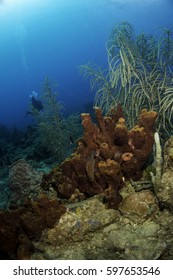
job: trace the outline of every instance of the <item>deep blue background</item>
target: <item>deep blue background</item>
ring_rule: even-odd
[[[46,76],[54,79],[58,82],[59,98],[65,103],[66,111],[68,112],[84,110],[84,105],[93,99],[93,93],[90,92],[89,81],[84,81],[79,72],[78,66],[89,62],[90,61],[99,65],[106,66],[107,59],[105,47],[105,43],[114,24],[124,21],[128,21],[134,26],[136,33],[145,32],[152,34],[157,34],[162,27],[173,28],[173,22],[172,16],[173,12],[173,0],[59,0],[0,0],[0,123],[12,126],[16,124],[20,127],[26,125],[25,112],[27,111],[29,102],[29,94],[33,91],[40,92],[42,84]]]

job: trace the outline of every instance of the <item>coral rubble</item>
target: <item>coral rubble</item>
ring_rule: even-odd
[[[43,176],[42,187],[45,189],[52,187],[57,190],[58,196],[69,199],[73,196],[75,200],[76,189],[78,194],[84,194],[85,197],[89,197],[98,194],[103,194],[104,200],[108,207],[116,209],[122,198],[119,192],[123,185],[124,179],[129,179],[138,180],[142,175],[142,171],[147,160],[152,150],[154,139],[154,126],[157,115],[157,113],[153,111],[142,110],[137,125],[128,132],[123,116],[119,107],[117,112],[112,112],[112,115],[104,117],[100,108],[96,107],[95,112],[97,123],[93,123],[90,114],[81,114],[82,119],[82,123],[84,130],[83,137],[78,140],[76,152],[72,154],[70,158],[66,159],[62,164],[52,170],[50,173]]]

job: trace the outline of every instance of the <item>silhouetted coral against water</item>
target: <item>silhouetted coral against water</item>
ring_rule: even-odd
[[[44,189],[55,188],[59,196],[68,199],[77,199],[83,197],[89,197],[98,194],[103,194],[104,201],[109,208],[117,208],[122,199],[119,191],[123,186],[124,179],[129,179],[138,180],[142,175],[142,171],[152,150],[154,142],[154,126],[157,115],[157,113],[153,111],[142,110],[137,125],[129,131],[126,127],[124,118],[120,115],[121,109],[116,112],[112,112],[112,116],[103,116],[100,108],[96,107],[95,112],[97,124],[93,124],[90,114],[82,114],[82,123],[84,130],[83,137],[78,140],[77,145],[76,152],[72,154],[70,158],[66,159],[62,164],[55,168],[48,174],[43,176],[42,186]]]

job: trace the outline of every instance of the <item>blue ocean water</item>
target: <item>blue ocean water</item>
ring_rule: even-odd
[[[64,102],[67,114],[76,111],[84,111],[87,103],[92,101],[94,96],[90,89],[89,81],[85,81],[79,72],[79,65],[92,62],[106,67],[107,59],[105,44],[114,25],[123,21],[127,21],[133,25],[136,33],[143,32],[153,34],[157,33],[162,27],[173,28],[172,10],[173,12],[173,0],[60,0],[0,0],[0,123],[9,126],[17,125],[19,127],[25,126],[27,122],[25,115],[29,105],[31,92],[35,91],[39,93],[43,82],[46,77],[56,80],[58,85],[59,99]]]

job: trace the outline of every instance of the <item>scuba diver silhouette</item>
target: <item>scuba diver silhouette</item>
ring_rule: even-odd
[[[37,99],[33,96],[32,95],[31,102],[32,106],[39,111],[43,110],[43,106],[42,102]]]

